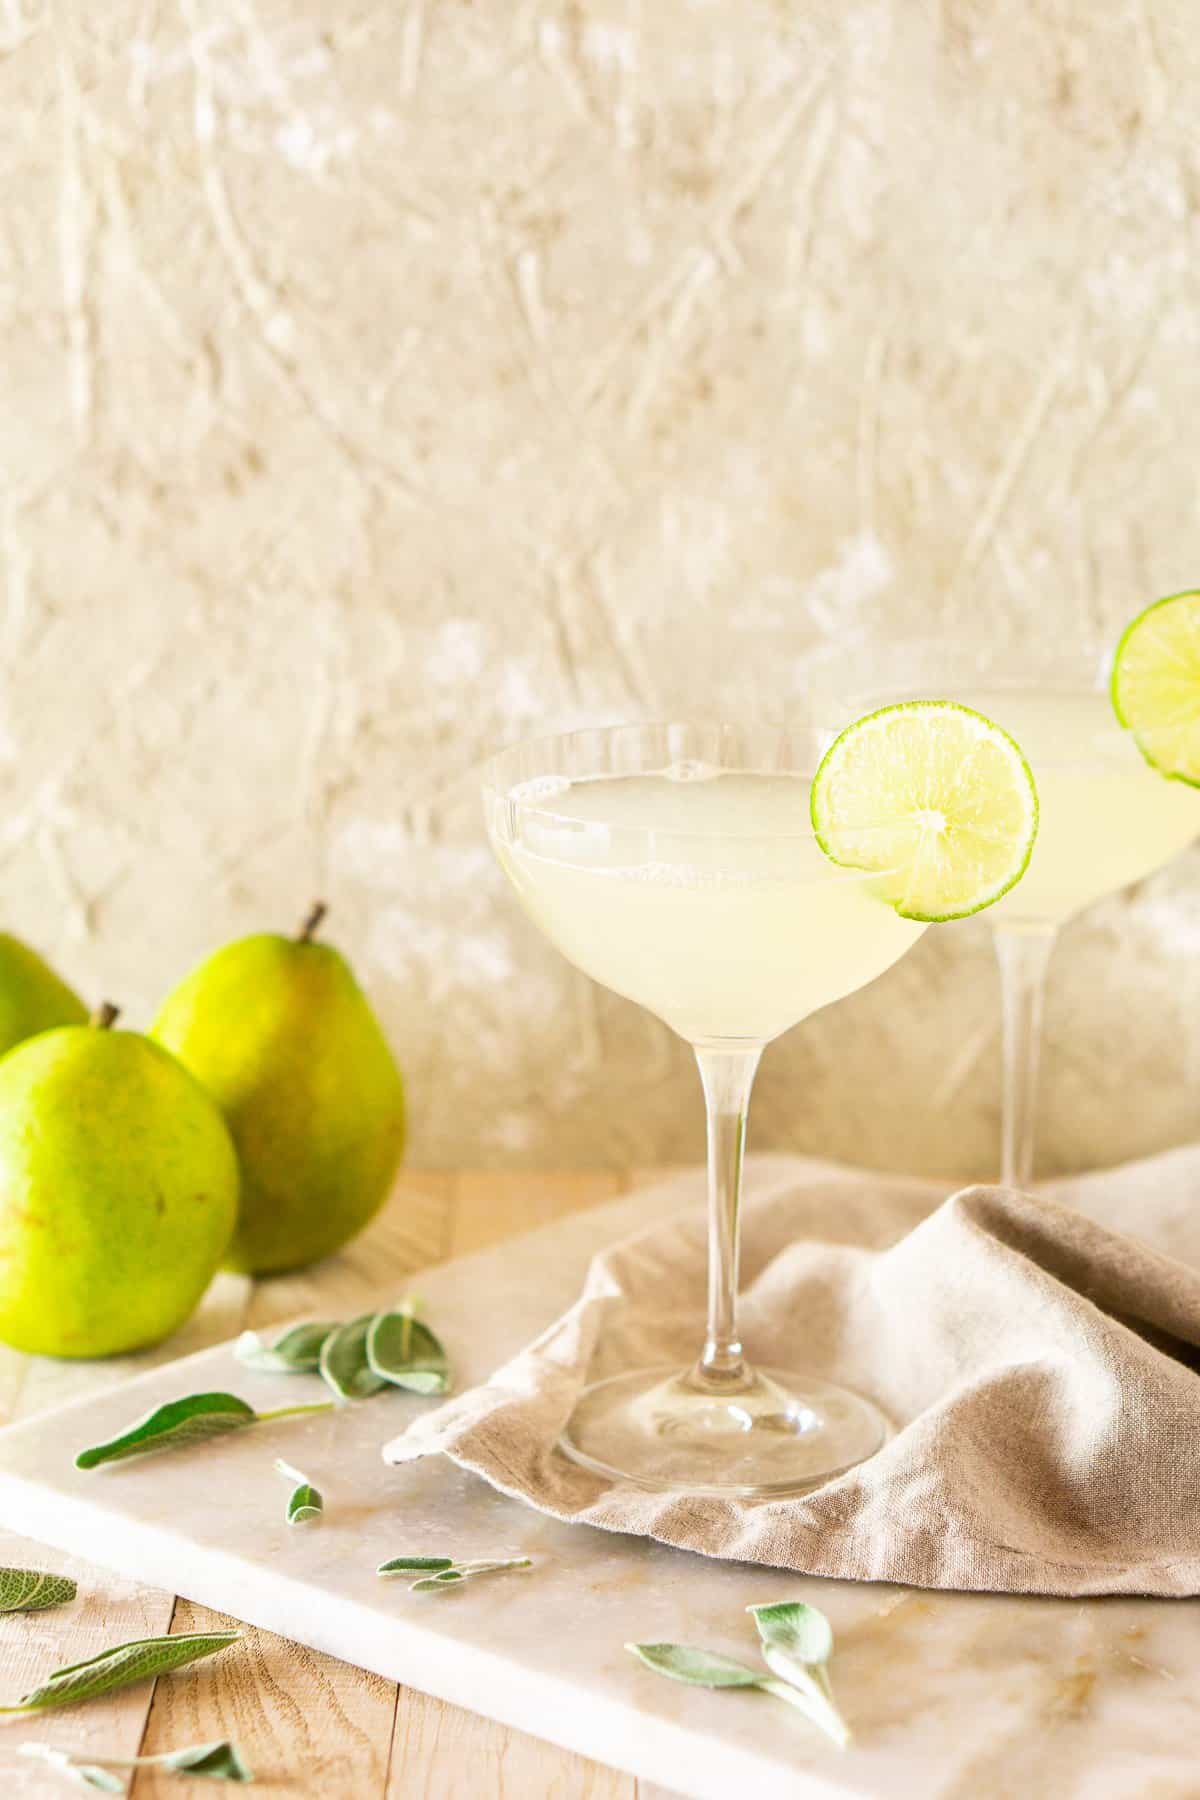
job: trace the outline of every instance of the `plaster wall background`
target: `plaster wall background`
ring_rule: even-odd
[[[481,840],[472,768],[488,747],[529,732],[628,716],[788,712],[826,651],[931,630],[962,642],[1105,639],[1144,601],[1200,579],[1199,43],[1191,0],[867,0],[842,6],[743,0],[102,0],[58,6],[0,5],[0,860],[7,920],[138,1023],[199,953],[241,931],[291,924],[318,891],[384,1014],[411,1081],[414,1161],[586,1164],[697,1155],[701,1112],[687,1053],[659,1025],[570,972],[517,913]],[[963,1176],[991,1169],[998,1081],[997,1000],[985,930],[970,924],[933,932],[881,982],[791,1034],[767,1056],[755,1109],[754,1141]],[[1043,1145],[1048,1169],[1104,1162],[1195,1135],[1200,1109],[1200,855],[1196,852],[1068,929],[1050,983]]]

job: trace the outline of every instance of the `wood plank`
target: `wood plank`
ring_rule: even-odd
[[[117,1643],[164,1633],[169,1625],[174,1598],[0,1530],[0,1563],[54,1570],[72,1576],[78,1583],[77,1599],[69,1605],[34,1614],[0,1615],[0,1698],[7,1704],[31,1689],[54,1668],[85,1659]],[[64,1784],[35,1763],[16,1756],[16,1745],[28,1739],[64,1746],[83,1746],[94,1754],[135,1755],[142,1735],[151,1691],[148,1682],[89,1706],[28,1717],[15,1716],[0,1723],[0,1791],[7,1800],[49,1800]]]
[[[464,1710],[438,1702],[415,1690],[401,1687],[386,1800],[510,1800],[635,1800],[636,1784],[632,1777]]]
[[[463,1172],[458,1181],[450,1255],[455,1257],[486,1247],[505,1238],[551,1222],[578,1209],[612,1199],[622,1191],[622,1176],[610,1171],[545,1172],[518,1170]]]
[[[233,1739],[256,1775],[255,1794],[353,1796],[355,1800],[373,1800],[384,1791],[395,1707],[396,1685],[339,1660],[256,1629],[243,1626],[243,1640],[221,1656],[158,1682],[141,1753],[150,1754],[222,1737]],[[237,1621],[180,1599],[172,1626],[174,1632],[237,1628]],[[178,1800],[180,1779],[155,1771],[139,1771],[130,1790],[134,1800]]]

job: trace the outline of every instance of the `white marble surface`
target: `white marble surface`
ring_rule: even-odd
[[[335,1416],[281,1423],[188,1452],[85,1474],[72,1468],[74,1450],[117,1429],[154,1402],[207,1387],[231,1387],[263,1408],[307,1396],[315,1381],[250,1376],[222,1346],[0,1435],[0,1518],[8,1527],[234,1614],[696,1797],[901,1796],[915,1800],[1195,1800],[1200,1708],[1195,1683],[1197,1611],[1192,1602],[1054,1601],[940,1594],[776,1576],[545,1520],[441,1461],[388,1469],[379,1450],[421,1402],[388,1395]],[[419,1287],[465,1381],[478,1377],[569,1300],[592,1248],[680,1200],[679,1188],[640,1194],[424,1275]],[[754,1634],[743,1610],[751,1601],[804,1597],[826,1609],[836,1630],[835,1684],[857,1741],[841,1756],[788,1710],[754,1694],[712,1695],[676,1687],[641,1669],[621,1648],[629,1638],[686,1640],[754,1660]],[[372,1572],[387,1554],[452,1552],[531,1554],[534,1570],[443,1596],[416,1596]],[[274,1455],[297,1462],[327,1494],[327,1519],[318,1529],[288,1529]]]

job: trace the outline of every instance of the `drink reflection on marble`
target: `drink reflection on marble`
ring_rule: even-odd
[[[832,865],[817,846],[809,825],[808,787],[825,741],[818,731],[670,724],[583,731],[501,752],[485,768],[484,803],[492,846],[530,916],[573,963],[597,980],[651,1010],[694,1046],[707,1103],[710,1192],[708,1330],[702,1353],[692,1370],[641,1369],[598,1382],[586,1391],[564,1434],[563,1449],[587,1467],[653,1487],[745,1495],[800,1492],[874,1453],[889,1432],[881,1413],[861,1395],[787,1371],[753,1370],[743,1356],[736,1323],[740,1178],[750,1090],[764,1045],[799,1020],[880,975],[916,941],[925,927],[899,916],[876,891],[875,878]]]
[[[1080,910],[1161,868],[1200,834],[1200,791],[1164,777],[1146,763],[1130,733],[1119,724],[1108,696],[1104,655],[1095,651],[1041,670],[1032,656],[981,651],[978,671],[963,670],[954,653],[938,646],[910,645],[892,649],[892,666],[907,678],[863,693],[856,688],[833,710],[833,725],[864,710],[925,691],[928,684],[994,719],[1019,742],[1031,765],[1039,796],[1039,827],[1030,863],[1020,882],[988,914],[1001,975],[1004,1049],[1001,1178],[1008,1185],[1028,1186],[1033,1174],[1038,1068],[1045,975],[1059,927]],[[879,667],[889,668],[887,647],[874,655]]]

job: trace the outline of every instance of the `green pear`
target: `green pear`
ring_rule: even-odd
[[[58,1026],[84,1024],[88,1015],[86,1006],[34,950],[14,936],[0,932],[0,1055],[28,1037]]]
[[[219,1264],[236,1223],[238,1191],[237,1155],[219,1110],[192,1075],[164,1049],[138,1033],[110,1030],[117,1009],[105,1005],[92,1023],[45,1031],[0,1059],[0,1339],[23,1351],[65,1357],[96,1357],[138,1350],[167,1336],[190,1315]]]
[[[152,1027],[152,1036],[181,1059],[220,1104],[237,1146],[242,1174],[240,1218],[227,1261],[236,1270],[262,1275],[302,1266],[336,1251],[368,1222],[386,1198],[402,1154],[405,1132],[403,1083],[380,1026],[343,956],[313,937],[326,908],[316,905],[297,938],[258,933],[218,950],[183,979],[164,1003]]]

